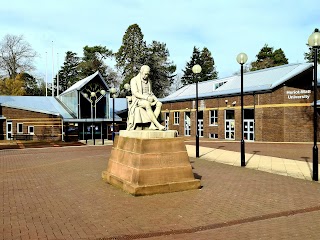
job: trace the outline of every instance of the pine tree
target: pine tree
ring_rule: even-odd
[[[141,66],[145,64],[147,53],[147,48],[146,43],[143,39],[144,36],[138,24],[134,24],[129,26],[124,35],[122,40],[122,44],[118,51],[115,55],[116,59],[116,67],[121,70],[121,73],[124,80],[122,85],[129,83],[132,78],[139,72]]]
[[[183,71],[184,74],[181,79],[182,84],[185,85],[191,84],[195,82],[197,77],[198,82],[211,80],[213,79],[217,79],[218,75],[217,70],[216,72],[214,60],[211,53],[208,49],[209,48],[204,47],[200,53],[199,49],[194,46],[193,51],[193,53],[189,62],[188,61],[185,68]],[[201,65],[202,71],[196,76],[192,71],[192,67],[197,64]]]
[[[285,65],[283,64],[288,64],[288,59],[286,58],[284,53],[282,49],[281,48],[276,50],[275,50],[273,54],[274,65],[276,66]]]
[[[71,51],[67,51],[66,53],[65,60],[61,69],[59,72],[59,82],[60,92],[63,92],[75,83],[80,80],[78,68],[79,62],[80,64],[80,59],[77,55],[77,54]],[[56,77],[55,79],[55,87],[56,85]]]
[[[312,63],[314,62],[314,50],[310,47],[307,45],[309,48],[309,52],[305,53],[304,54],[304,58],[307,62]],[[319,49],[317,49],[318,53],[317,61],[319,65],[320,63],[320,53]]]
[[[268,68],[281,65],[288,64],[288,60],[285,56],[284,52],[281,48],[274,51],[273,47],[269,47],[266,43],[262,49],[261,49],[257,55],[256,54],[257,59],[256,61],[251,63],[251,71]]]
[[[186,63],[186,66],[184,70],[183,71],[183,75],[181,79],[182,84],[185,85],[191,84],[195,82],[195,77],[192,71],[192,67],[197,64],[199,64],[201,67],[202,62],[200,56],[200,52],[198,48],[194,46],[192,55],[190,61]]]
[[[209,48],[204,47],[200,55],[201,62],[200,66],[202,67],[202,70],[200,74],[199,81],[206,81],[214,79],[217,79],[218,75],[217,70],[216,72],[214,60],[211,53],[208,49]]]
[[[170,91],[170,87],[173,82],[174,74],[176,70],[176,66],[168,59],[170,55],[165,43],[161,43],[153,40],[152,44],[148,45],[148,53],[146,61],[146,65],[150,66],[150,78],[152,81],[152,89],[154,94],[158,97],[165,97]]]
[[[84,55],[81,62],[79,63],[78,68],[81,78],[84,78],[96,72],[97,71],[99,71],[101,75],[107,79],[107,66],[104,62],[106,59],[113,56],[112,51],[103,46],[92,46],[94,47],[85,46],[83,49],[83,55]]]

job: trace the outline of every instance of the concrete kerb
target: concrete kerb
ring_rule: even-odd
[[[289,159],[280,158],[268,156],[253,154],[245,153],[246,164],[246,168],[267,172],[275,174],[287,176],[307,180],[312,181],[312,163]],[[200,147],[200,159],[202,159],[240,167],[240,152],[224,150],[217,148]],[[196,146],[186,144],[186,146],[189,157],[196,158],[195,154]],[[102,144],[101,139],[95,139],[95,146],[101,146]],[[104,140],[104,145],[113,145],[113,140]],[[93,146],[93,140],[87,140],[87,144],[88,145]],[[80,142],[86,143],[86,141],[84,140]],[[319,168],[320,170],[320,163]]]
[[[312,181],[312,163],[289,159],[280,158],[247,153],[245,154],[246,162],[246,168],[267,172],[275,174],[287,176],[307,180]],[[217,162],[221,163],[240,167],[240,152],[229,151],[220,149],[204,147],[200,147],[200,159]],[[195,158],[196,145],[186,145],[187,150],[189,157]],[[319,166],[320,169],[320,163]]]

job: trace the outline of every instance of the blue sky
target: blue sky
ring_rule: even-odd
[[[102,45],[115,52],[120,48],[125,30],[132,24],[138,23],[148,45],[153,40],[166,43],[170,53],[170,58],[177,66],[177,73],[181,73],[190,57],[194,46],[201,48],[206,47],[211,51],[220,78],[227,77],[238,71],[240,67],[236,60],[237,53],[244,52],[248,55],[248,62],[255,61],[258,53],[265,43],[276,49],[282,48],[290,63],[304,62],[304,52],[308,51],[306,44],[309,36],[316,27],[320,29],[320,5],[318,0],[278,0],[259,1],[255,0],[106,0],[57,0],[53,1],[23,0],[10,0],[0,4],[0,40],[7,34],[22,35],[41,56],[34,62],[37,69],[35,74],[44,77],[47,69],[49,79],[51,79],[52,69],[52,40],[54,53],[54,67],[57,71],[57,64],[62,65],[66,51],[70,50],[82,56],[82,50],[84,46]],[[46,67],[46,51],[47,55],[47,68]]]

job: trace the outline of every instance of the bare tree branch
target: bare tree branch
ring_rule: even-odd
[[[31,46],[28,42],[23,39],[23,35],[15,36],[17,35],[11,35],[9,34],[4,37],[0,43],[0,70],[7,73],[9,78],[15,78],[17,74],[29,71],[35,69],[33,64],[34,58],[38,56],[37,52],[33,50]]]

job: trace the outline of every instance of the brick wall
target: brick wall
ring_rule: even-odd
[[[263,93],[244,95],[244,109],[254,109],[255,115],[255,141],[290,142],[309,142],[313,141],[313,109],[310,104],[313,102],[312,79],[312,69],[291,79],[276,88],[272,91]],[[241,95],[199,100],[199,111],[203,110],[204,133],[204,137],[208,137],[210,133],[217,133],[220,140],[225,139],[225,110],[229,109],[234,110],[235,116],[235,140],[241,140]],[[184,111],[191,111],[191,136],[195,136],[195,100],[189,100],[185,102],[163,103],[163,112],[169,112],[170,119],[169,124],[169,129],[179,130],[180,135],[184,135]],[[218,126],[209,126],[209,111],[214,109],[218,110]],[[180,125],[173,125],[173,112],[180,111]]]
[[[61,118],[57,116],[48,114],[40,113],[12,108],[2,107],[2,115],[7,119],[2,122],[2,131],[0,134],[1,139],[6,139],[6,121],[11,120],[12,122],[12,134],[17,134],[17,123],[23,123],[23,134],[28,134],[28,126],[34,126],[34,133],[33,140],[61,140]]]

